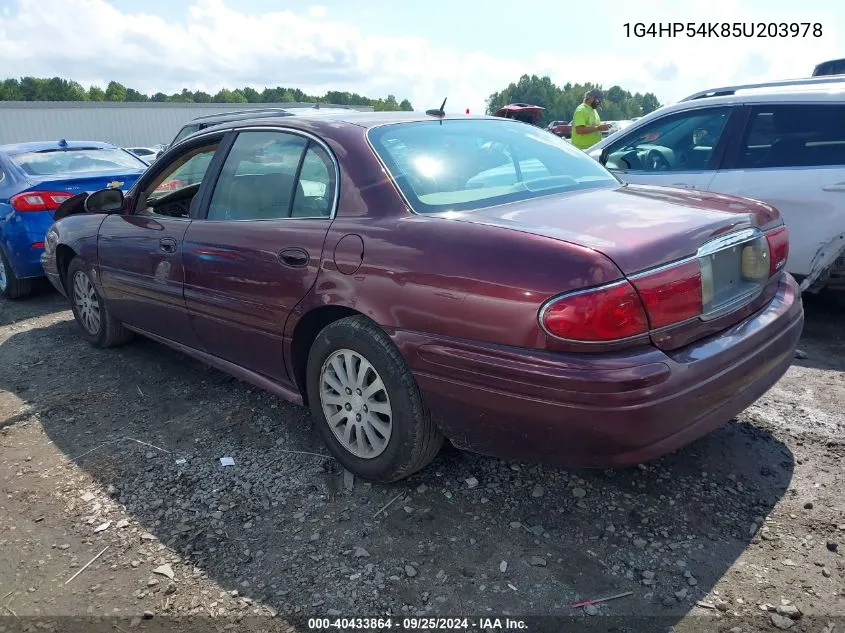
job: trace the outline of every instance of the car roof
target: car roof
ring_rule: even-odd
[[[845,77],[820,77],[809,80],[795,80],[727,87],[702,91],[672,104],[667,104],[648,114],[638,118],[636,122],[637,126],[645,125],[658,116],[708,106],[747,104],[804,103],[845,103]],[[600,142],[605,145],[610,135]],[[714,92],[715,96],[703,96]]]
[[[272,126],[281,123],[287,126],[305,125],[312,123],[326,122],[335,125],[339,123],[358,126],[367,129],[398,123],[403,123],[448,120],[487,120],[523,124],[512,119],[485,115],[447,114],[442,117],[428,115],[422,112],[395,111],[391,112],[375,112],[348,111],[333,113],[328,112],[301,114],[279,117],[264,117],[225,122],[205,129],[202,133],[247,127],[256,126]],[[185,139],[202,134],[198,132]]]
[[[747,99],[752,96],[755,100],[764,100],[776,98],[782,95],[793,97],[797,95],[806,96],[811,99],[827,94],[840,95],[845,94],[845,76],[819,76],[814,77],[718,87],[700,91],[684,98],[679,103],[724,97],[733,97]]]
[[[14,155],[29,152],[62,149],[83,149],[87,148],[106,149],[119,149],[115,146],[108,143],[97,141],[76,141],[61,140],[57,141],[44,141],[20,143],[14,144],[0,145],[0,151],[8,155]]]
[[[182,127],[198,124],[202,124],[208,127],[213,124],[239,120],[279,116],[283,117],[298,115],[301,111],[328,112],[336,112],[355,111],[353,107],[334,106],[321,107],[317,105],[297,107],[285,107],[257,108],[225,112],[220,112],[213,114],[196,117]]]

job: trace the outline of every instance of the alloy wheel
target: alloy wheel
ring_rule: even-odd
[[[0,258],[0,291],[5,291],[7,287],[8,281],[6,269],[5,264],[1,256]]]
[[[320,397],[322,409],[331,430],[345,450],[359,458],[370,459],[377,457],[385,451],[391,436],[393,416],[390,401],[385,384],[371,363],[359,353],[348,349],[341,349],[332,353],[323,364],[320,376]]]
[[[74,277],[73,284],[73,299],[76,306],[80,321],[82,325],[89,334],[96,336],[99,332],[101,325],[101,315],[99,302],[94,287],[87,275],[81,271],[77,271]]]

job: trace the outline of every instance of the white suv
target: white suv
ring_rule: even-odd
[[[587,152],[625,182],[703,190],[738,195],[766,202],[779,209],[790,232],[790,250],[786,269],[801,282],[802,290],[816,291],[823,287],[845,289],[845,77],[822,77],[706,90],[650,113],[590,148]]]

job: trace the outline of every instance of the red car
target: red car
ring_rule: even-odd
[[[568,138],[571,137],[572,129],[571,123],[566,121],[553,121],[548,127],[549,131],[559,136]]]
[[[624,185],[589,156],[543,130],[502,118],[378,112],[255,120],[210,128],[175,144],[143,174],[127,194],[109,189],[66,201],[48,233],[42,263],[54,286],[68,297],[83,336],[100,348],[124,343],[135,333],[160,341],[293,402],[308,404],[331,451],[346,468],[367,479],[389,483],[425,467],[437,454],[445,437],[461,448],[502,457],[599,468],[636,464],[671,452],[722,425],[766,392],[790,366],[805,316],[796,282],[782,270],[789,249],[786,229],[777,210],[758,201],[677,189]]]
[[[496,111],[493,116],[513,119],[534,125],[539,125],[541,120],[544,108],[540,106],[523,103],[517,103],[504,106]]]

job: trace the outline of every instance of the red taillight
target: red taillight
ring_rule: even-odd
[[[770,276],[775,274],[784,266],[789,254],[789,243],[787,227],[785,225],[765,233],[769,247],[770,255]]]
[[[61,203],[72,197],[72,195],[66,192],[56,191],[27,191],[11,197],[10,201],[12,206],[16,211],[21,212],[49,211],[57,209]]]
[[[610,342],[648,333],[648,321],[639,297],[635,289],[625,280],[603,287],[562,297],[547,304],[541,312],[541,322],[548,333],[564,339],[583,342]]]
[[[40,242],[36,242],[31,244],[31,248],[43,248],[44,246],[44,242],[42,241]]]
[[[694,260],[633,278],[632,283],[640,294],[648,316],[651,328],[658,328],[684,321],[701,315],[703,306],[702,301],[702,278],[699,260]]]

